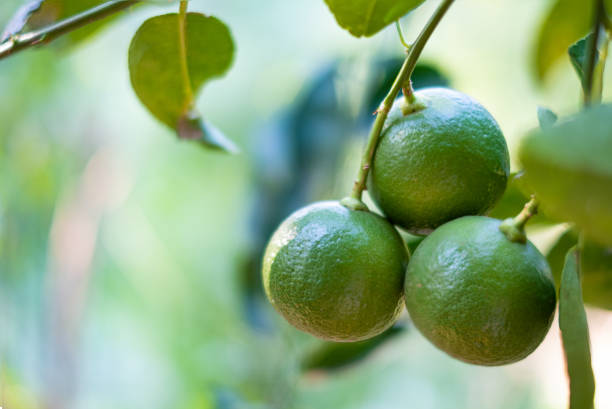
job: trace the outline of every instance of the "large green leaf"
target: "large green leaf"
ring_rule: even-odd
[[[544,211],[555,219],[574,222],[591,239],[605,245],[612,246],[612,105],[600,105],[584,111],[559,123],[551,128],[535,131],[523,139],[519,152],[519,158],[525,169],[528,184],[540,200]]]
[[[233,144],[214,128],[202,120],[199,115],[191,109],[190,97],[187,93],[181,68],[181,60],[179,26],[179,15],[175,13],[150,18],[140,27],[132,40],[129,51],[129,62],[130,76],[133,88],[142,102],[156,118],[177,132],[181,138],[198,140],[210,146],[228,150],[233,150]],[[187,13],[185,37],[187,58],[187,68],[193,92],[197,93],[209,79],[221,76],[228,70],[232,63],[234,52],[234,44],[229,30],[225,24],[216,18],[197,13]]]
[[[347,30],[353,35],[357,37],[366,36],[372,36],[387,26],[422,4],[426,0],[325,0],[325,1],[341,27]]]
[[[534,60],[535,72],[539,80],[542,80],[556,62],[565,55],[567,48],[578,39],[586,35],[591,30],[593,15],[593,1],[571,0],[556,0],[548,13],[544,18],[540,27],[534,50]],[[612,0],[605,0],[606,5],[608,10],[612,10]]]
[[[583,304],[579,268],[579,261],[580,253],[574,248],[568,252],[563,270],[560,290],[559,313],[559,322],[566,362],[566,366],[570,384],[570,409],[593,409],[595,382],[591,364],[589,329]]]

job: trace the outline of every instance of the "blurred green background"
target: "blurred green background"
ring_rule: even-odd
[[[557,324],[539,349],[522,363],[500,368],[481,368],[457,362],[431,346],[403,316],[398,330],[364,359],[345,365],[333,361],[343,353],[289,327],[260,297],[258,258],[266,237],[280,219],[307,201],[342,197],[350,188],[376,99],[403,51],[393,27],[370,39],[355,39],[338,27],[323,1],[191,0],[190,9],[219,17],[230,26],[238,49],[230,74],[207,85],[197,104],[206,117],[241,146],[242,153],[232,156],[209,151],[181,141],[149,115],[130,88],[126,53],[132,35],[145,18],[177,9],[160,2],[131,10],[99,34],[75,48],[50,47],[22,53],[0,62],[0,406],[6,409],[62,408],[309,409],[416,408],[425,409],[522,408],[565,408],[568,394]],[[425,49],[419,78],[423,85],[446,82],[481,101],[499,121],[513,153],[523,133],[537,125],[536,106],[544,105],[563,115],[577,110],[580,102],[580,86],[567,59],[555,66],[543,85],[534,79],[531,57],[536,32],[550,2],[527,0],[458,0]],[[589,309],[598,409],[612,408],[612,345],[612,315]],[[431,0],[401,21],[409,38],[413,38],[437,3]],[[545,251],[558,231],[533,230],[535,244]],[[0,6],[0,27],[11,17],[21,1],[3,0]],[[606,87],[603,99],[612,100],[612,87]],[[608,70],[607,84],[612,83],[612,70]]]

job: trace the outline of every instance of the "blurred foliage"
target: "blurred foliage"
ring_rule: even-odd
[[[539,80],[543,80],[556,62],[563,57],[570,46],[579,39],[586,35],[592,26],[593,18],[593,6],[594,2],[588,1],[564,0],[555,0],[540,25],[539,31],[533,52],[535,72]],[[607,10],[612,10],[612,0],[605,0]]]
[[[529,200],[531,193],[527,194],[530,190],[525,181],[525,176],[523,172],[519,172],[511,174],[506,191],[498,203],[488,216],[502,220],[517,216]],[[556,223],[540,211],[535,216],[530,219],[529,226],[540,225],[551,225]]]
[[[540,201],[545,212],[558,220],[574,222],[586,235],[602,244],[612,245],[612,214],[610,210],[612,206],[612,160],[612,140],[609,133],[612,128],[612,105],[604,104],[588,109],[564,120],[550,128],[530,133],[522,142],[519,158],[524,167],[528,186],[532,188]]]
[[[341,343],[325,342],[315,348],[311,352],[306,353],[302,361],[302,367],[304,371],[319,370],[327,371],[339,369],[358,362],[366,357],[382,344],[388,341],[403,331],[402,326],[395,326],[380,334],[367,340],[350,343]]]

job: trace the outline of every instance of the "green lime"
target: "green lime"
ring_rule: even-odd
[[[408,258],[407,250],[399,234],[391,224],[381,217],[370,212],[350,210],[336,202],[329,201],[312,204],[295,212],[282,223],[273,235],[266,249],[263,261],[263,281],[267,296],[276,309],[286,320],[297,328],[323,339],[335,341],[357,341],[373,337],[391,326],[401,310],[403,295],[402,287]]]
[[[524,167],[528,184],[535,192],[544,210],[555,219],[574,222],[587,237],[603,245],[612,246],[612,104],[603,104],[586,110],[562,121],[547,129],[534,131],[522,141],[519,153],[520,160]]]
[[[405,297],[408,310],[415,325],[423,335],[439,348],[456,358],[469,363],[489,366],[508,364],[522,359],[531,353],[542,341],[551,325],[556,305],[556,291],[547,261],[529,241],[525,244],[512,242],[498,229],[502,221],[482,216],[466,216],[443,225],[426,238],[416,250],[409,264],[405,286]]]
[[[584,302],[588,305],[608,310],[612,310],[612,248],[600,245],[589,240],[585,240],[580,259],[580,266],[581,282]],[[547,258],[557,285],[561,280],[561,276],[565,261],[565,257],[567,253],[578,241],[578,235],[573,231],[568,229],[558,240],[548,253]]]
[[[405,103],[403,99],[396,101],[388,116],[373,161],[368,188],[375,202],[393,223],[415,233],[426,234],[445,222],[466,215],[484,214],[493,207],[503,194],[509,177],[509,154],[503,134],[493,117],[476,101],[464,94],[446,88],[429,88],[415,92],[417,100],[424,108],[405,116],[401,110]]]

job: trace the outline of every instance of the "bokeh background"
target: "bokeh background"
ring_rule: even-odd
[[[355,39],[338,27],[323,1],[301,0],[191,0],[190,9],[217,16],[230,25],[238,51],[230,74],[207,85],[197,104],[206,117],[241,146],[240,155],[226,155],[181,141],[151,117],[131,90],[127,68],[127,49],[132,35],[145,19],[177,8],[160,2],[128,11],[101,32],[76,47],[53,47],[25,52],[0,62],[0,406],[6,409],[67,408],[289,409],[462,408],[539,409],[567,407],[567,388],[559,334],[556,322],[542,346],[522,363],[497,368],[482,368],[459,363],[432,347],[403,317],[395,330],[375,342],[348,349],[324,343],[290,328],[261,297],[258,260],[268,234],[282,218],[308,201],[341,197],[349,191],[376,102],[403,51],[393,26],[371,39]],[[426,47],[415,81],[417,86],[447,83],[481,101],[498,120],[514,153],[523,133],[537,125],[536,106],[544,105],[563,115],[579,109],[580,87],[568,61],[559,62],[543,84],[534,79],[532,64],[533,39],[550,2],[543,0],[458,0]],[[612,409],[612,339],[612,314],[589,308],[594,372],[598,382],[596,407]],[[401,21],[408,37],[413,38],[437,3],[431,0]],[[534,229],[530,237],[545,252],[560,229]],[[21,1],[3,0],[0,5],[0,26],[9,19]],[[611,87],[605,88],[604,99],[612,99]]]

